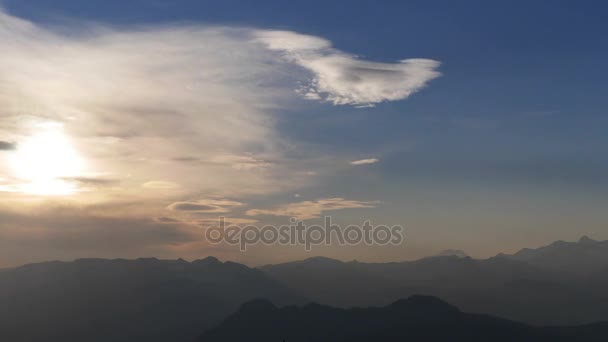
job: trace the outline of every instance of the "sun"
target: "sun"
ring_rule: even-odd
[[[73,194],[77,189],[74,183],[68,179],[81,175],[84,168],[84,162],[77,152],[64,132],[62,124],[46,124],[41,126],[35,134],[20,143],[10,159],[10,163],[15,173],[15,176],[24,182],[20,188],[22,192],[38,195],[66,195]]]

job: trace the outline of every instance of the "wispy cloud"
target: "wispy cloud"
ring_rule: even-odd
[[[323,212],[345,209],[360,208],[372,208],[377,206],[379,202],[373,201],[363,201],[349,200],[342,198],[325,198],[312,201],[305,201],[294,203],[292,203],[272,209],[252,209],[247,211],[246,214],[250,216],[264,215],[281,216],[288,216],[303,220],[319,218]]]
[[[282,52],[288,60],[301,66],[313,73],[313,80],[300,90],[306,99],[329,101],[336,105],[354,105],[360,107],[367,107],[385,101],[391,101],[404,99],[423,88],[431,80],[440,76],[437,70],[440,63],[434,60],[418,58],[404,59],[394,63],[382,63],[363,60],[352,55],[333,48],[329,41],[321,38],[288,31],[258,31],[255,35],[259,41],[265,44],[269,49]]]
[[[423,86],[421,62],[388,64],[367,62],[336,50],[325,39],[291,33],[254,30],[249,28],[217,27],[192,24],[124,26],[116,27],[78,22],[78,29],[57,25],[48,27],[15,17],[0,9],[0,138],[0,150],[9,152],[0,155],[0,199],[4,212],[0,213],[0,240],[7,249],[24,241],[34,244],[30,250],[60,251],[65,256],[79,255],[86,242],[86,229],[107,239],[107,251],[114,251],[116,255],[130,255],[132,246],[141,242],[141,253],[149,246],[173,245],[191,239],[190,228],[208,216],[242,210],[244,198],[281,192],[291,194],[312,180],[324,166],[316,159],[314,148],[306,147],[298,149],[298,158],[293,157],[292,141],[277,126],[276,111],[296,103],[294,92],[305,70],[311,71],[316,79],[304,92],[305,96],[341,104],[363,105],[407,97],[402,82],[407,79],[409,93]],[[60,180],[78,188],[72,198],[36,198],[21,191],[22,178],[5,157],[16,154],[28,139],[40,133],[40,126],[49,125],[61,127],[61,133],[82,162],[78,172],[62,175]],[[374,202],[350,201],[339,197],[291,204],[272,210],[252,210],[248,214],[293,215],[302,218],[318,217],[324,211],[375,206]],[[28,214],[45,202],[61,201],[71,208],[45,213],[37,219]],[[36,154],[53,161],[52,150],[42,149],[27,156],[36,159]],[[69,244],[74,234],[81,226],[83,244]],[[76,209],[87,205],[99,206],[99,213],[81,212]],[[256,221],[252,218],[230,218],[231,222],[244,223]],[[112,246],[121,239],[133,244]],[[434,64],[426,69],[434,76]],[[392,96],[386,87],[394,87]]]
[[[352,165],[360,165],[373,164],[379,162],[379,159],[375,158],[370,158],[368,159],[364,159],[352,161],[349,163]]]
[[[240,202],[227,200],[205,199],[205,200],[177,202],[171,204],[168,209],[175,211],[195,212],[210,213],[224,213],[232,211],[235,208],[244,206],[245,204]]]
[[[254,219],[248,218],[224,217],[224,218],[224,222],[225,226],[236,225],[243,225],[254,224],[259,221]],[[207,218],[199,220],[198,223],[203,226],[217,226],[221,223],[219,217],[210,217],[212,218]]]
[[[251,41],[251,29],[207,26],[190,24],[114,28],[80,23],[78,31],[48,28],[12,16],[0,10],[0,85],[0,103],[3,107],[0,122],[0,136],[19,141],[35,134],[37,125],[47,122],[61,123],[67,136],[86,163],[86,172],[112,174],[121,178],[121,196],[140,196],[141,184],[148,188],[168,188],[169,184],[148,180],[179,179],[182,192],[203,192],[221,196],[235,196],[270,193],[296,187],[305,179],[294,172],[285,172],[289,167],[284,161],[282,147],[286,140],[274,126],[274,111],[293,97],[293,92],[277,82],[285,77],[270,61],[278,59],[269,49]],[[198,156],[202,163],[186,163],[175,160],[175,156]],[[6,164],[0,163],[0,173],[11,175],[13,170]],[[13,150],[15,145],[4,140],[0,145],[1,150]]]
[[[176,182],[164,181],[150,181],[143,184],[142,185],[143,188],[152,189],[159,189],[163,190],[176,189],[180,188],[179,184],[175,183]]]
[[[0,136],[7,137],[0,144],[2,150],[14,150],[14,144],[35,134],[40,123],[59,122],[66,136],[83,161],[83,174],[72,175],[74,179],[86,180],[86,174],[112,174],[120,184],[120,192],[107,189],[103,199],[119,196],[142,197],[141,188],[174,189],[188,197],[201,192],[213,197],[237,197],[295,190],[312,178],[297,167],[306,163],[286,157],[291,142],[275,127],[274,111],[293,99],[293,91],[285,83],[298,84],[302,66],[313,73],[314,81],[305,91],[306,97],[321,99],[337,104],[365,105],[404,98],[438,75],[435,61],[414,59],[392,64],[368,62],[332,48],[330,42],[322,38],[290,32],[207,26],[189,24],[116,28],[82,23],[78,32],[41,26],[0,11],[0,84],[0,102],[3,116],[0,120]],[[0,173],[15,176],[8,164],[0,164]],[[14,184],[4,184],[1,189],[17,189]],[[179,180],[180,188],[174,187],[171,180]],[[83,186],[92,182],[75,182],[75,186]],[[100,192],[90,192],[82,196],[95,196]],[[163,196],[159,190],[154,196]]]

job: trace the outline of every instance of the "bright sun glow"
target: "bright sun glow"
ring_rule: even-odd
[[[64,133],[62,126],[57,124],[47,124],[40,127],[38,132],[20,144],[11,159],[11,164],[17,177],[25,182],[20,188],[22,192],[39,195],[68,195],[77,191],[76,186],[65,178],[81,176],[84,166],[82,160]]]

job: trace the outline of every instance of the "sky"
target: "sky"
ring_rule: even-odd
[[[478,258],[585,236],[608,240],[608,146],[605,80],[608,75],[607,5],[599,1],[459,1],[371,1],[327,2],[150,0],[146,1],[1,0],[0,9],[0,267],[47,260],[69,260],[85,257],[147,257],[196,259],[211,255],[252,265],[274,263],[320,255],[346,260],[394,261],[415,259],[456,248]],[[287,224],[291,216],[311,224],[328,215],[340,225],[372,223],[404,226],[405,242],[396,246],[317,246],[309,253],[299,246],[254,246],[244,253],[231,246],[213,245],[204,239],[204,230],[221,215],[233,224]]]

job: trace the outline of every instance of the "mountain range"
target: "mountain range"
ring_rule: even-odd
[[[28,265],[0,272],[0,341],[20,342],[31,341],[64,341],[111,342],[155,341],[190,342],[207,329],[238,308],[243,302],[260,297],[267,298],[282,304],[303,303],[302,299],[260,271],[232,262],[221,262],[212,257],[192,262],[180,260],[171,261],[154,259],[116,260],[85,259],[72,262],[51,262]]]
[[[491,258],[480,260],[454,255],[430,257],[414,261],[383,263],[346,262],[320,257],[264,267],[259,268],[303,296],[319,303],[341,307],[387,305],[396,300],[416,294],[422,294],[440,297],[466,311],[496,315],[510,319],[536,324],[566,325],[581,324],[608,319],[608,241],[594,241],[584,236],[579,242],[556,242],[548,246],[535,249],[524,249],[512,255],[501,254]]]
[[[243,324],[239,317],[247,317],[264,307],[271,316],[302,318],[316,338],[324,325],[310,316],[317,311],[328,312],[328,320],[337,320],[348,326],[370,319],[376,314],[393,323],[378,330],[360,332],[376,336],[414,336],[425,331],[416,324],[408,326],[403,317],[416,321],[417,313],[424,316],[424,305],[451,313],[445,322],[445,331],[453,332],[455,322],[483,331],[485,325],[513,326],[516,332],[553,336],[557,331],[561,334],[589,332],[590,337],[602,324],[571,328],[536,329],[531,326],[575,326],[608,320],[608,243],[584,238],[577,242],[558,242],[536,249],[524,249],[511,255],[502,254],[486,259],[475,259],[456,253],[403,262],[380,263],[346,262],[320,257],[257,268],[252,268],[233,262],[222,262],[212,257],[196,261],[147,259],[127,260],[83,259],[70,262],[47,262],[0,270],[0,341],[21,342],[71,341],[94,342],[190,342],[202,335],[211,341],[225,335],[228,324]],[[422,321],[422,325],[438,330],[443,321]],[[257,298],[265,298],[246,306],[240,305]],[[338,336],[345,341],[357,341],[350,336]],[[437,297],[450,303],[452,307],[440,301],[425,296]],[[311,302],[321,303],[305,306],[294,306]],[[483,315],[503,317],[500,321]],[[263,319],[264,313],[252,315]],[[223,321],[240,307],[240,311]],[[420,307],[415,310],[409,307],[414,304]],[[402,312],[394,308],[410,308]],[[523,323],[507,323],[506,319]],[[463,314],[454,307],[469,313]]]
[[[199,338],[198,342],[283,341],[295,342],[336,341],[347,342],[380,341],[472,342],[476,341],[511,342],[585,342],[604,341],[608,333],[608,323],[562,328],[538,327],[485,315],[463,313],[457,308],[434,297],[422,296],[412,296],[383,307],[342,309],[315,304],[311,304],[301,307],[292,306],[281,308],[274,306],[269,300],[258,300],[246,303],[235,313],[231,315],[218,326],[206,332]]]

